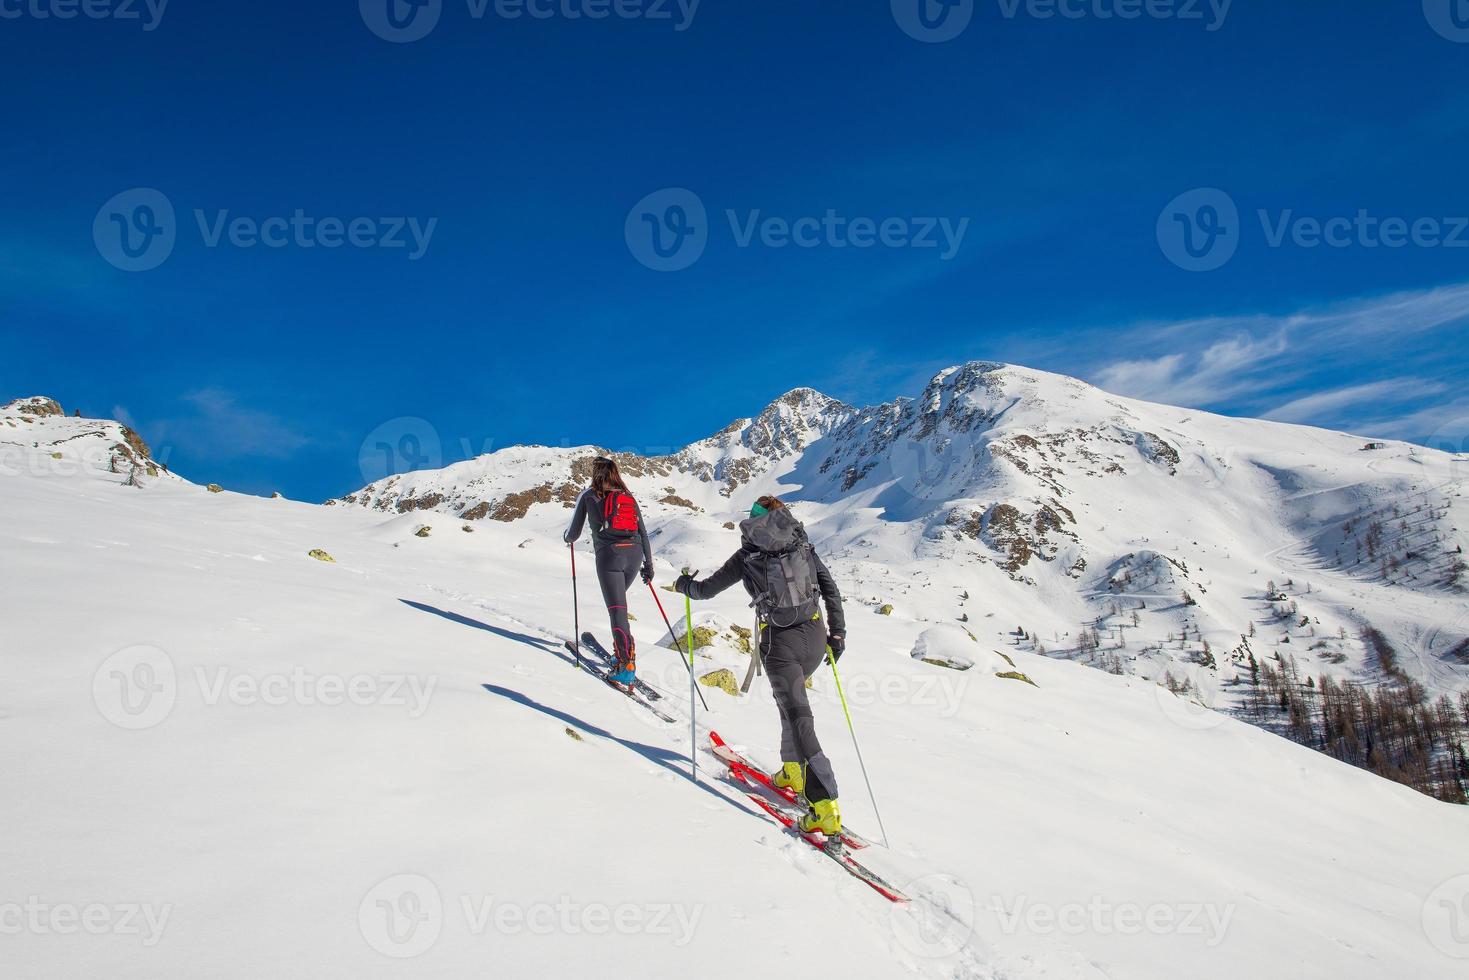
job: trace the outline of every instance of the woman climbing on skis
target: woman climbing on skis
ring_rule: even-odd
[[[779,498],[762,495],[740,525],[742,546],[720,569],[702,581],[686,571],[678,579],[674,589],[698,601],[710,598],[742,581],[760,618],[759,654],[765,666],[780,715],[782,770],[772,776],[778,786],[791,788],[806,798],[809,808],[800,825],[802,830],[833,836],[842,832],[836,778],[817,737],[812,712],[806,692],[806,681],[822,663],[828,645],[837,660],[845,649],[845,628],[841,595],[801,524]],[[822,618],[820,605],[825,604],[826,622]]]
[[[579,496],[570,525],[564,535],[564,540],[571,545],[581,536],[585,523],[590,523],[593,537],[596,571],[610,619],[616,661],[611,680],[623,686],[631,685],[636,679],[635,642],[630,630],[626,595],[641,570],[643,581],[652,583],[654,572],[652,551],[639,507],[626,486],[614,460],[599,456],[593,463],[591,486]]]

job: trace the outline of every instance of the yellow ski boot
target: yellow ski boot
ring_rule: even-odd
[[[801,831],[808,833],[819,832],[829,837],[839,837],[843,828],[839,804],[834,798],[813,803],[808,811],[802,818],[799,824]]]
[[[805,782],[804,768],[800,763],[792,762],[784,762],[781,771],[772,774],[772,781],[775,786],[782,789],[790,788],[798,795],[804,794]]]

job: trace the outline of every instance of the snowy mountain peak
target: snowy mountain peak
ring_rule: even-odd
[[[44,396],[33,396],[16,399],[0,407],[0,415],[23,414],[38,416],[64,415],[64,411],[59,403],[54,399]]]
[[[743,428],[741,442],[751,450],[764,458],[777,458],[803,449],[812,442],[824,436],[853,415],[856,411],[852,407],[810,388],[803,387],[794,389],[777,398]]]
[[[610,454],[647,507],[666,506],[682,512],[712,509],[691,502],[712,492],[728,499],[792,460],[855,414],[855,409],[810,388],[796,388],[775,399],[755,417],[738,419],[718,432],[671,455],[644,456],[588,446],[562,449],[532,446],[513,447],[437,470],[401,474],[382,479],[342,498],[339,502],[401,513],[420,510],[447,511],[469,520],[489,519],[510,522],[525,518],[534,505],[570,506],[590,478],[592,461],[597,454]]]
[[[165,466],[153,457],[152,450],[132,428],[118,421],[67,416],[59,401],[45,396],[33,396],[13,400],[0,407],[0,470],[55,476],[80,475],[140,487],[148,480],[159,476],[170,477]]]
[[[1215,699],[1240,682],[1251,655],[1282,663],[1299,653],[1303,670],[1329,671],[1340,679],[1373,682],[1391,668],[1440,693],[1469,687],[1469,646],[1463,600],[1469,525],[1459,477],[1446,453],[1297,426],[1220,416],[1115,396],[1073,378],[998,362],[972,361],[936,372],[918,395],[859,410],[806,387],[786,392],[755,415],[670,455],[616,455],[645,512],[660,556],[698,566],[762,492],[788,498],[852,595],[870,595],[876,606],[904,597],[924,620],[972,622],[972,613],[947,597],[975,594],[1057,654],[1153,680],[1186,680]],[[586,484],[595,450],[515,447],[440,470],[403,474],[370,485],[342,501],[384,512],[439,511],[466,520],[523,521],[525,533],[564,529],[567,508]],[[1388,637],[1385,657],[1363,639],[1369,629]]]
[[[964,363],[948,367],[936,372],[929,383],[929,387],[944,386],[970,387],[977,381],[989,376],[1001,374],[1007,371],[1016,372],[1023,370],[1004,363],[984,360],[973,360]]]

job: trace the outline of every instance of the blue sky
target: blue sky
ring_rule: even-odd
[[[967,0],[943,16],[931,0],[925,28],[912,2],[668,0],[432,0],[421,10],[396,0],[129,3],[107,17],[59,19],[65,0],[0,0],[0,76],[8,102],[0,140],[0,397],[46,393],[87,414],[126,416],[189,478],[315,500],[356,489],[376,443],[415,434],[423,461],[444,462],[522,441],[659,450],[700,438],[801,384],[859,404],[915,393],[934,369],[973,358],[1000,359],[1079,376],[1128,395],[1413,439],[1462,442],[1469,427],[1464,330],[1469,320],[1469,90],[1469,4],[1074,0]]]

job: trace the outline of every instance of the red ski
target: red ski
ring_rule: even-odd
[[[727,763],[731,780],[741,786],[748,798],[776,820],[787,830],[795,834],[811,846],[830,857],[850,873],[890,901],[899,904],[906,904],[911,900],[895,887],[854,859],[840,838],[827,838],[818,833],[806,833],[799,830],[796,816],[787,808],[776,803],[759,790],[760,781],[754,778],[755,770],[741,762],[731,762],[730,758],[718,752],[721,745],[732,755],[736,756],[715,733],[711,733],[711,741],[716,747],[716,754]]]
[[[804,811],[804,802],[793,790],[776,786],[769,774],[760,769],[756,764],[733,749],[715,732],[710,732],[710,738],[713,753],[732,769],[739,768],[744,776],[764,786],[770,793],[778,795],[792,805]],[[844,828],[842,834],[842,843],[854,850],[860,850],[869,847],[871,842],[848,829]]]

